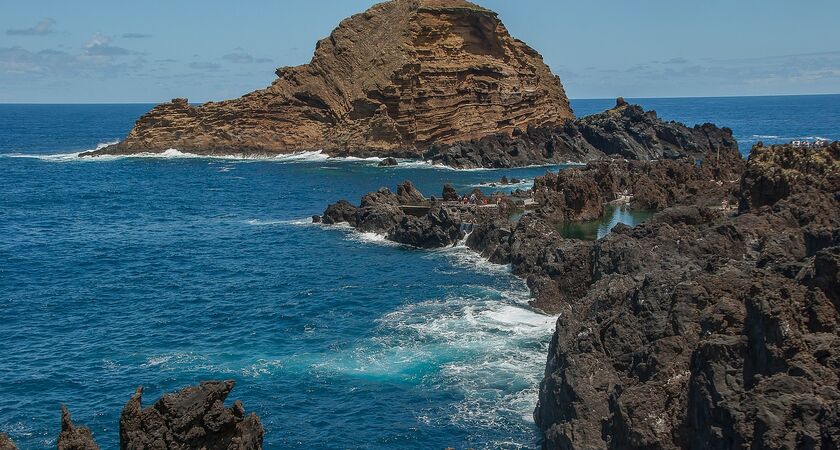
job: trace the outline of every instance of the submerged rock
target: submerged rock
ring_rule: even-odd
[[[199,154],[278,154],[321,149],[331,155],[419,157],[431,143],[452,143],[496,133],[510,133],[517,127],[557,124],[573,117],[563,86],[535,50],[511,36],[494,12],[463,0],[393,0],[376,5],[341,22],[330,36],[318,42],[311,62],[300,66],[279,68],[271,85],[236,99],[193,106],[185,98],[159,105],[140,118],[124,141],[87,155],[162,152],[171,148]]]
[[[234,381],[213,381],[201,383],[198,387],[188,387],[176,393],[165,395],[151,406],[142,408],[142,388],[138,388],[135,394],[123,409],[120,419],[120,448],[126,450],[159,449],[187,450],[192,449],[221,450],[254,450],[262,448],[264,430],[256,414],[246,415],[242,402],[236,401],[231,408],[224,407],[224,402],[235,385]]]
[[[395,158],[389,157],[384,159],[377,165],[380,167],[391,167],[399,165],[398,164],[398,162]]]

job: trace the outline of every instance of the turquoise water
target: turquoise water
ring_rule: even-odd
[[[462,247],[428,252],[392,245],[375,236],[308,224],[308,217],[341,197],[355,202],[366,191],[411,178],[426,194],[437,194],[445,181],[464,191],[505,176],[532,180],[548,168],[458,172],[415,163],[382,170],[373,160],[330,160],[316,154],[273,160],[212,159],[173,154],[164,157],[79,160],[73,153],[122,137],[149,105],[0,105],[0,332],[4,357],[0,361],[0,427],[26,449],[55,448],[61,402],[69,405],[77,422],[90,426],[103,449],[117,447],[119,411],[137,385],[145,385],[147,403],[164,393],[204,379],[232,378],[239,381],[233,395],[262,417],[266,430],[266,448],[533,448],[539,439],[531,415],[554,321],[527,308],[527,288],[503,266],[490,265]],[[754,135],[840,138],[839,96],[741,99],[641,100],[670,120],[728,122],[744,140]],[[574,101],[578,114],[605,108],[612,100]]]
[[[611,231],[613,227],[620,223],[626,224],[630,226],[634,226],[645,221],[655,213],[654,211],[638,210],[634,210],[625,204],[617,205],[613,204],[605,206],[603,217],[595,220],[576,222],[564,222],[558,226],[558,230],[563,237],[576,239],[593,240],[599,239],[605,236]]]

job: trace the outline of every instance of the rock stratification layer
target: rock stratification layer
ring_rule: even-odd
[[[380,154],[418,156],[432,143],[451,143],[532,126],[558,124],[573,116],[559,78],[552,74],[536,51],[510,35],[494,12],[462,0],[392,0],[342,21],[329,37],[318,42],[310,64],[277,69],[277,78],[270,86],[237,99],[191,106],[185,98],[159,105],[139,119],[125,141],[93,153],[104,154],[159,152],[172,148],[202,154],[270,154],[322,149],[331,154]]]

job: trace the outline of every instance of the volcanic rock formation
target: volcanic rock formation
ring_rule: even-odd
[[[202,383],[196,387],[188,387],[176,393],[165,395],[150,407],[144,409],[141,405],[142,388],[138,388],[121,413],[120,424],[120,450],[148,450],[157,449],[180,450],[261,450],[263,441],[263,430],[261,422],[255,414],[246,415],[241,401],[236,401],[231,408],[224,407],[224,402],[235,385],[234,381],[211,381]],[[88,428],[74,425],[67,407],[61,406],[61,431],[57,440],[57,450],[100,450]],[[7,435],[0,433],[0,450],[17,450],[15,445]]]
[[[823,147],[755,146],[746,165],[733,149],[706,154],[699,165],[691,158],[654,161],[606,161],[536,179],[531,195],[538,209],[513,222],[504,210],[494,214],[457,215],[445,225],[429,216],[404,222],[399,208],[380,207],[383,195],[369,196],[361,208],[378,213],[367,229],[386,233],[389,239],[417,246],[442,246],[453,240],[434,240],[441,230],[462,229],[465,223],[476,224],[466,244],[494,262],[510,264],[514,273],[527,279],[537,308],[560,315],[551,344],[534,420],[545,434],[544,447],[549,449],[840,448],[840,142]],[[620,224],[604,238],[594,241],[563,238],[557,227],[561,222],[599,216],[603,202],[630,195],[630,207],[665,209],[634,229]],[[347,203],[335,220],[352,221],[364,214]],[[404,239],[404,228],[420,238]],[[449,206],[431,204],[428,212]]]
[[[553,261],[542,266],[565,268],[578,294],[555,296],[557,309],[562,311],[551,346],[535,418],[546,437],[545,448],[597,448],[646,449],[697,448],[837,448],[840,444],[840,304],[837,293],[840,247],[840,143],[814,150],[790,146],[754,147],[736,195],[742,199],[739,214],[695,206],[671,207],[635,229],[621,225],[605,238],[593,243],[559,242],[550,247],[536,237],[536,243]]]
[[[619,159],[640,160],[674,159],[690,156],[698,159],[722,151],[737,150],[737,144],[730,129],[707,124],[688,127],[678,122],[666,122],[658,118],[655,111],[644,111],[639,105],[632,105],[619,98],[615,107],[606,111],[579,119],[566,121],[562,124],[537,127],[529,126],[525,130],[515,129],[512,134],[502,133],[452,144],[442,143],[432,145],[425,154],[424,158],[438,164],[459,168],[498,168],[569,162],[587,162],[607,157]]]
[[[201,449],[212,450],[254,450],[262,448],[264,430],[256,414],[245,415],[243,404],[237,400],[231,408],[224,407],[225,400],[235,385],[234,381],[214,382],[202,382],[198,387],[188,387],[174,394],[165,395],[150,407],[142,408],[141,402],[142,388],[139,388],[123,409],[120,420],[120,441],[122,450],[138,450],[163,448],[177,450]]]
[[[350,154],[419,156],[431,143],[451,143],[530,126],[557,124],[573,116],[559,78],[552,74],[536,51],[511,36],[494,12],[462,0],[391,0],[342,21],[329,37],[318,42],[310,64],[277,69],[277,78],[268,88],[249,93],[238,99],[193,106],[185,99],[174,99],[171,103],[161,104],[139,119],[125,141],[90,154],[125,154],[162,151],[172,148],[199,154],[275,154],[309,150],[324,150],[330,154]]]

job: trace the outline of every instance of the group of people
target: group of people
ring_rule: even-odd
[[[469,197],[465,194],[461,200],[461,203],[465,205],[469,204],[473,205],[477,205],[479,204],[484,205],[488,205],[488,199],[486,198],[479,200],[475,193],[472,193]]]

